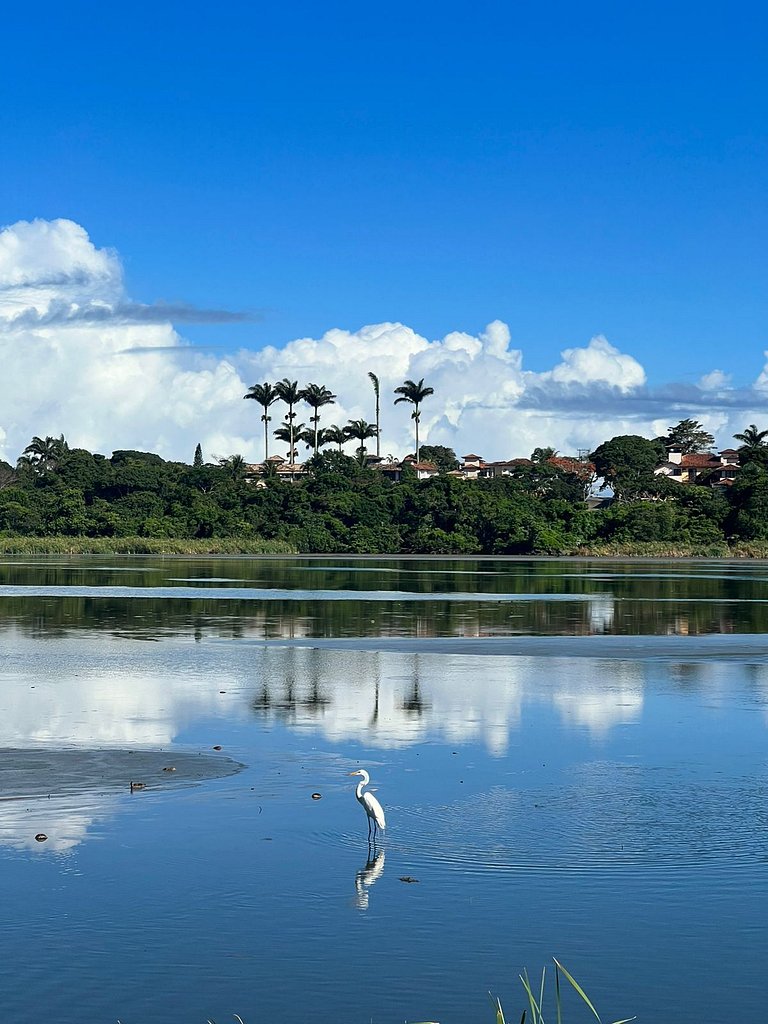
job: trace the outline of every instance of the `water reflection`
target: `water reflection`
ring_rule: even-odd
[[[502,756],[522,723],[525,707],[552,706],[566,728],[585,730],[597,739],[616,727],[640,721],[653,661],[562,657],[483,657],[459,654],[398,653],[294,647],[255,647],[248,643],[210,644],[172,643],[146,644],[96,637],[40,643],[6,632],[2,636],[5,678],[0,693],[0,747],[168,748],[184,730],[204,721],[212,745],[220,724],[252,721],[266,728],[278,724],[300,733],[319,735],[332,744],[355,741],[376,749],[391,749],[428,741],[454,744],[481,742],[493,756]],[[706,693],[710,698],[733,693],[733,674],[727,660],[681,661],[666,669],[667,685],[682,692]],[[768,703],[768,664],[753,664],[741,672],[746,698],[765,710]]]
[[[0,844],[31,849],[36,832],[52,837],[43,849],[65,851],[81,842],[97,822],[111,817],[136,777],[154,786],[182,783],[183,771],[164,779],[162,771],[179,736],[189,729],[207,737],[210,750],[220,731],[251,726],[259,732],[277,725],[336,747],[353,741],[374,750],[397,749],[428,742],[453,746],[480,743],[494,759],[505,755],[516,732],[543,711],[554,712],[565,731],[578,731],[599,744],[616,728],[641,722],[649,685],[658,690],[660,676],[651,658],[605,661],[598,658],[510,657],[380,652],[294,647],[257,647],[246,641],[223,644],[179,642],[144,643],[86,634],[41,642],[7,629],[1,633],[3,673],[0,701],[0,794]],[[768,725],[768,664],[735,665],[725,660],[679,661],[664,667],[663,684],[667,691],[725,707],[740,698],[746,708],[759,709]],[[202,778],[213,778],[218,772],[201,757],[195,749]],[[363,873],[358,880],[364,893],[369,887]],[[182,750],[173,759],[181,767]]]
[[[112,817],[117,811],[119,801],[117,797],[107,798],[85,793],[79,798],[63,797],[39,798],[23,802],[3,800],[0,804],[0,845],[11,849],[24,850],[37,854],[66,854],[92,834],[95,825]],[[46,836],[42,842],[35,837],[41,834]]]
[[[375,841],[368,843],[368,855],[364,867],[357,871],[355,877],[355,906],[360,910],[367,910],[369,905],[369,890],[384,873],[385,853],[383,849],[377,850]]]
[[[510,734],[520,726],[523,704],[552,703],[558,710],[565,725],[584,727],[597,736],[619,724],[637,721],[642,713],[644,677],[642,663],[612,662],[609,669],[598,659],[548,659],[545,678],[538,658],[478,658],[460,655],[431,655],[322,650],[307,648],[267,648],[259,653],[264,663],[257,697],[251,708],[268,721],[281,721],[300,731],[318,732],[334,743],[353,740],[377,748],[402,747],[432,739],[454,744],[481,741],[492,755],[502,756],[508,748]]]
[[[33,562],[8,560],[0,564],[0,622],[13,623],[38,636],[87,628],[121,631],[146,638],[183,633],[194,636],[277,638],[376,636],[467,637],[541,635],[768,633],[768,571],[759,563],[696,562],[647,564],[543,561],[365,559],[356,565],[333,565],[330,560],[234,558],[230,559],[116,559],[112,566],[84,557]]]
[[[180,751],[170,754],[166,751],[125,749],[84,749],[41,746],[30,749],[0,749],[0,845],[44,853],[66,853],[84,840],[96,824],[111,818],[128,799],[149,796],[152,792],[196,785],[203,781],[235,774],[242,766],[228,757]]]

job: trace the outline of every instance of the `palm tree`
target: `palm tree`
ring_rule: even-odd
[[[238,482],[246,478],[247,465],[242,455],[238,454],[225,458],[220,458],[218,462],[222,469],[224,469],[234,482]]]
[[[348,435],[346,429],[334,424],[327,428],[326,427],[325,433],[329,443],[337,444],[339,452],[341,452],[344,442],[348,439]]]
[[[530,457],[530,461],[535,464],[542,464],[547,463],[549,459],[556,457],[558,453],[556,449],[552,447],[535,447]]]
[[[424,378],[417,383],[407,378],[402,386],[396,388],[395,393],[399,395],[394,404],[401,402],[410,402],[415,407],[410,417],[415,421],[416,457],[416,462],[419,462],[419,435],[420,405],[424,398],[434,394],[434,388],[424,386]]]
[[[380,457],[380,383],[377,375],[369,371],[368,374],[373,386],[375,397],[375,415],[376,437],[376,451],[377,457]]]
[[[295,405],[301,400],[301,391],[297,381],[291,381],[287,378],[276,383],[275,388],[279,399],[288,406],[288,411],[285,416],[289,437],[281,437],[280,440],[288,440],[291,454],[295,449],[295,441],[298,428],[294,424],[294,420],[297,415],[294,410]],[[295,462],[295,457],[289,454],[289,462]]]
[[[334,443],[333,438],[330,433],[329,428],[318,428],[316,435],[317,450],[329,444]]]
[[[263,482],[266,486],[279,481],[277,467],[274,463],[265,461],[260,467],[259,480]]]
[[[282,424],[273,431],[273,435],[279,440],[289,444],[288,458],[287,460],[289,464],[295,463],[297,455],[297,443],[302,440],[307,430],[305,424],[301,423],[296,424],[290,421],[290,423]]]
[[[347,438],[358,440],[360,443],[357,452],[361,465],[365,464],[365,457],[366,453],[365,440],[374,437],[378,437],[378,431],[376,427],[362,419],[357,420],[350,420],[344,430]]]
[[[757,449],[765,447],[768,443],[765,438],[768,438],[768,430],[758,431],[756,424],[751,424],[741,433],[737,433],[733,435],[734,439],[741,441],[743,445],[738,449],[742,453],[748,453],[753,452]]]
[[[279,396],[275,388],[272,384],[266,382],[263,384],[256,384],[249,388],[248,393],[244,395],[244,399],[252,399],[259,403],[264,409],[261,419],[264,423],[265,453],[265,462],[268,458],[268,424],[272,418],[268,415],[268,409],[271,404],[278,400]]]
[[[319,385],[311,383],[300,391],[300,397],[304,401],[314,410],[314,415],[310,416],[310,421],[313,425],[314,433],[314,452],[317,453],[320,446],[319,429],[319,408],[327,404],[331,404],[335,401],[336,397],[328,388],[323,385]]]
[[[314,454],[318,454],[319,449],[331,443],[336,443],[335,437],[329,428],[308,429],[302,431],[300,435],[297,435],[297,440],[304,442],[307,449],[312,450]]]
[[[43,439],[35,435],[31,442],[23,451],[23,457],[26,457],[26,462],[38,473],[44,473],[49,470],[55,469],[62,457],[68,450],[68,446],[63,434],[58,438],[47,436]]]

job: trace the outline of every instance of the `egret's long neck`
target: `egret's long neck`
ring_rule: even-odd
[[[356,791],[356,797],[359,801],[362,799],[363,789],[366,784],[366,780],[362,780],[357,784]]]

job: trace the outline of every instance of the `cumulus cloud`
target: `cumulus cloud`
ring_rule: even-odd
[[[369,370],[382,381],[382,452],[400,456],[414,448],[409,408],[389,402],[393,389],[407,379],[424,379],[436,392],[422,405],[421,440],[497,458],[526,455],[537,445],[552,445],[566,454],[590,447],[617,433],[659,434],[678,418],[696,416],[726,444],[734,431],[764,416],[768,406],[768,365],[752,387],[735,388],[720,370],[711,370],[696,384],[671,384],[651,389],[641,362],[600,336],[564,350],[557,365],[538,374],[524,369],[523,351],[513,345],[508,325],[496,320],[476,336],[457,331],[432,340],[399,323],[370,324],[353,331],[333,327],[319,338],[302,338],[257,350],[221,353],[188,344],[173,326],[193,322],[225,323],[256,319],[259,315],[166,303],[145,304],[126,295],[119,256],[112,250],[95,246],[82,226],[63,220],[20,222],[0,232],[0,354],[3,366],[0,409],[0,456],[13,461],[34,435],[65,435],[70,444],[108,453],[115,448],[146,448],[167,457],[189,460],[199,441],[207,457],[240,453],[250,460],[263,458],[261,425],[253,403],[241,401],[251,383],[286,378],[325,384],[339,399],[322,414],[325,424],[375,416]],[[279,405],[273,413],[275,425],[282,414]]]

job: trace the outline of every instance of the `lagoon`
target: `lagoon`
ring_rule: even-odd
[[[487,559],[98,558],[6,559],[0,566],[0,884],[5,912],[0,944],[6,1014],[11,1021],[177,1021],[340,1020],[465,1022],[491,1020],[487,991],[499,995],[511,1020],[525,1005],[517,974],[559,958],[584,985],[605,1019],[702,1021],[728,1011],[735,1019],[761,1020],[768,882],[768,566],[761,563],[697,562],[628,563]],[[366,821],[346,772],[367,767],[389,820],[385,839],[369,850]]]

